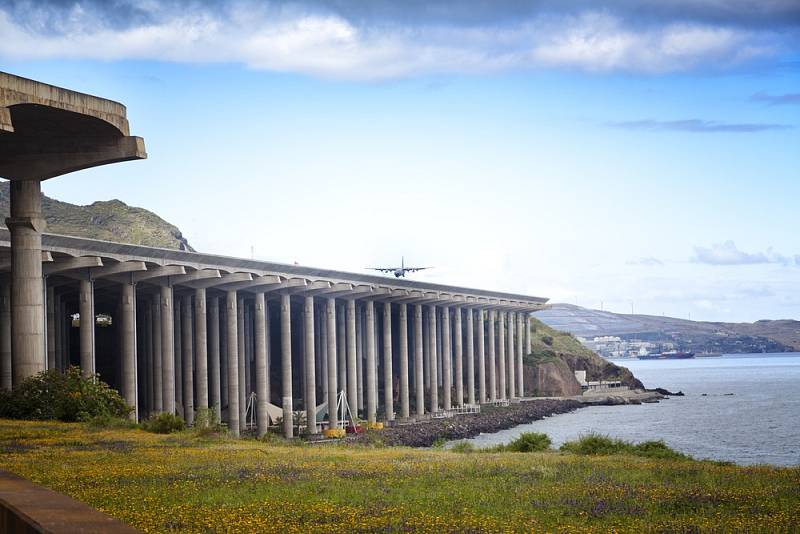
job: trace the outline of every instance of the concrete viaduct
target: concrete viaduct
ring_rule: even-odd
[[[254,414],[257,433],[267,432],[270,411],[280,405],[284,434],[291,438],[297,425],[294,410],[302,405],[307,433],[319,433],[318,405],[336,406],[339,392],[345,392],[352,411],[370,422],[427,417],[460,407],[524,396],[523,357],[530,349],[530,312],[541,308],[547,300],[542,298],[197,253],[45,234],[40,201],[40,180],[92,166],[146,157],[142,139],[129,136],[124,107],[117,103],[0,73],[0,176],[11,180],[11,214],[0,234],[0,387],[7,388],[40,371],[78,365],[86,375],[97,373],[119,391],[133,408],[132,419],[160,412],[180,413],[190,424],[198,408],[214,409],[237,436]],[[339,423],[336,409],[329,409],[327,424],[333,427]],[[94,320],[107,315],[111,322]]]

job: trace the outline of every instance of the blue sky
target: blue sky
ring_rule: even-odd
[[[793,2],[728,2],[723,8],[711,0],[578,2],[444,2],[372,3],[307,1],[298,3],[84,2],[0,2],[0,70],[125,102],[134,134],[145,138],[150,159],[87,171],[45,182],[45,193],[76,204],[114,197],[152,210],[179,226],[198,250],[360,271],[367,265],[407,262],[434,265],[418,279],[526,293],[611,310],[725,321],[800,317],[800,216],[800,8]]]

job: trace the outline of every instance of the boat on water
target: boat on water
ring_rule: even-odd
[[[640,360],[657,360],[680,359],[693,359],[695,356],[695,354],[691,352],[677,351],[666,351],[668,352],[657,353],[653,353],[644,355],[640,354],[637,358]]]

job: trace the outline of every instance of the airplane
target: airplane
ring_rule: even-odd
[[[401,257],[401,267],[387,267],[373,268],[371,267],[366,269],[379,271],[381,272],[394,274],[395,278],[405,277],[406,273],[409,273],[431,268],[432,267],[405,267],[404,263],[404,259],[405,258]]]

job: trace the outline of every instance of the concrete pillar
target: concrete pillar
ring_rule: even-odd
[[[463,406],[464,402],[463,379],[463,341],[462,318],[462,311],[460,307],[454,308],[454,338],[455,352],[454,356],[455,364],[455,378],[456,406]]]
[[[175,414],[175,405],[176,401],[175,388],[174,338],[174,332],[173,289],[169,286],[163,286],[160,290],[160,308],[161,330],[160,334],[161,340],[162,395],[162,403],[163,411],[171,414]]]
[[[328,336],[327,315],[326,306],[323,306],[320,312],[319,320],[320,338],[320,358],[321,362],[320,365],[323,376],[321,377],[323,397],[327,403],[328,393]]]
[[[239,350],[238,319],[238,303],[236,290],[227,290],[226,295],[226,308],[225,312],[226,326],[227,383],[228,399],[228,430],[234,436],[239,436],[243,421],[240,421],[238,356]]]
[[[328,390],[327,399],[329,419],[329,428],[336,428],[339,424],[337,409],[338,390],[337,345],[336,312],[335,299],[329,297],[326,301],[326,320],[327,342],[327,372]]]
[[[494,401],[498,399],[496,369],[495,346],[495,330],[496,314],[495,310],[490,310],[488,314],[488,360],[487,365],[489,373],[489,400]]]
[[[0,388],[5,389],[11,389],[13,381],[11,342],[11,317],[10,286],[8,282],[4,281],[0,287]]]
[[[357,320],[355,300],[351,299],[346,301],[346,313],[347,333],[346,337],[347,345],[347,379],[346,383],[347,389],[347,400],[353,415],[356,416],[358,409],[358,390],[357,367],[357,347],[356,324]],[[355,426],[355,420],[351,423]]]
[[[120,317],[122,372],[121,393],[127,404],[135,409],[130,413],[130,419],[134,421],[138,420],[137,378],[136,373],[137,366],[136,341],[136,333],[135,329],[136,323],[136,306],[135,285],[130,283],[123,283],[121,288]]]
[[[515,331],[516,315],[512,312],[508,312],[508,340],[507,361],[508,383],[508,394],[509,398],[516,398],[516,377],[515,379],[516,361],[515,354],[516,354]]]
[[[343,307],[337,306],[336,310],[337,338],[337,367],[338,379],[337,384],[340,391],[347,391],[347,368],[346,323],[346,315]]]
[[[63,325],[62,302],[61,295],[55,292],[54,297],[54,308],[55,346],[55,354],[56,368],[61,371],[65,370],[64,362],[63,339]]]
[[[363,326],[363,314],[357,305],[356,308],[356,319],[355,323],[356,333],[356,368],[357,390],[357,406],[355,409],[363,414],[364,408],[364,383],[363,374],[365,366],[363,361],[365,352],[364,349]]]
[[[293,432],[292,380],[292,360],[291,325],[291,302],[290,295],[286,294],[281,294],[281,348],[282,370],[282,397],[283,419],[283,430],[285,438],[293,438]]]
[[[57,369],[56,358],[56,331],[55,308],[56,302],[54,288],[51,286],[46,288],[47,295],[46,300],[47,324],[47,329],[46,333],[47,337],[47,369]]]
[[[394,421],[393,388],[392,347],[392,319],[391,302],[384,303],[383,332],[383,363],[384,385],[384,399],[385,421]]]
[[[466,333],[467,355],[467,390],[468,404],[473,405],[476,403],[475,387],[475,370],[474,323],[473,310],[468,308],[466,311]]]
[[[438,394],[437,359],[436,341],[437,337],[437,309],[432,304],[429,308],[429,336],[430,380],[430,412],[434,413],[439,411]]]
[[[221,419],[221,392],[220,327],[219,300],[217,296],[207,298],[208,343],[209,390],[208,388],[209,402],[209,407],[213,409],[218,419]]]
[[[163,377],[162,348],[163,344],[161,306],[161,295],[156,293],[153,297],[151,308],[153,334],[151,339],[153,355],[153,378],[154,400],[153,411],[159,413],[164,411],[163,398],[164,398]]]
[[[410,417],[409,382],[409,361],[408,338],[408,325],[407,308],[406,304],[398,304],[398,317],[399,321],[398,330],[399,340],[400,390],[401,418],[407,419]]]
[[[227,293],[225,297],[220,303],[220,408],[227,407],[229,394],[228,389],[229,380],[228,375],[228,339],[227,316]]]
[[[88,377],[95,373],[95,359],[94,336],[95,321],[94,308],[94,282],[91,280],[80,280],[79,306],[80,324],[79,330],[80,332],[80,364],[82,376]],[[12,340],[14,339],[12,331]]]
[[[246,379],[245,361],[246,347],[244,312],[245,304],[243,298],[237,298],[237,312],[236,316],[237,326],[237,351],[231,358],[237,360],[238,390],[239,424],[242,431],[246,429],[247,422],[246,418],[247,404],[249,394],[248,385]]]
[[[416,415],[423,416],[425,412],[424,385],[423,343],[423,321],[422,306],[417,303],[414,307],[414,375],[415,393]]]
[[[256,409],[257,421],[257,433],[260,437],[267,433],[269,425],[269,417],[267,409],[269,403],[268,388],[267,335],[266,329],[267,325],[265,294],[260,292],[255,294],[254,341],[254,349],[257,405]]]
[[[517,369],[516,373],[517,383],[517,393],[519,397],[524,397],[523,378],[524,365],[523,360],[524,321],[522,312],[517,315],[517,354],[516,363]]]
[[[194,309],[195,329],[195,355],[196,367],[195,365],[197,399],[195,404],[198,409],[209,409],[208,353],[207,332],[207,313],[206,290],[202,288],[195,289]]]
[[[314,298],[311,296],[306,296],[304,309],[305,329],[305,338],[304,353],[305,359],[304,370],[306,374],[305,387],[305,403],[307,430],[307,434],[318,434],[318,429],[316,419],[316,382],[314,329]]]
[[[271,347],[270,314],[269,306],[265,295],[264,312],[265,335],[266,357],[266,383],[265,396],[266,402],[271,404],[271,360],[272,352]]]
[[[13,384],[17,384],[26,378],[44,370],[46,365],[44,335],[45,313],[43,302],[44,296],[41,257],[41,236],[46,226],[41,209],[41,189],[39,180],[16,180],[10,182],[10,216],[5,221],[10,233],[11,256],[11,343]]]
[[[505,312],[501,311],[498,312],[497,331],[497,357],[499,381],[498,388],[498,396],[501,400],[506,398],[506,356],[505,352],[506,346],[505,323]]]
[[[251,394],[254,390],[254,385],[252,369],[252,363],[254,362],[253,353],[253,327],[251,307],[245,300],[242,309],[243,307],[244,345],[244,357],[245,389],[245,396],[248,403]]]
[[[430,387],[430,321],[428,317],[428,320],[423,320],[423,373],[424,389],[429,391]]]
[[[452,392],[451,386],[452,380],[452,375],[451,364],[452,360],[451,339],[451,330],[450,311],[448,307],[443,307],[441,311],[442,315],[441,335],[442,337],[442,359],[443,397],[443,406],[444,410],[450,410],[452,406],[451,396]]]
[[[175,397],[176,411],[181,417],[185,416],[184,412],[183,397],[183,352],[182,348],[183,344],[182,330],[181,301],[180,297],[175,296],[173,291],[174,309],[173,329],[174,343],[174,363],[175,385]]]
[[[367,355],[366,376],[367,374],[367,418],[369,423],[374,423],[376,420],[377,404],[376,385],[376,351],[374,303],[371,301],[366,301],[366,333]]]
[[[182,327],[182,361],[183,395],[184,417],[188,425],[194,424],[194,391],[193,387],[194,377],[194,369],[193,359],[194,355],[193,344],[193,332],[192,301],[191,297],[187,296],[182,299],[181,319]]]
[[[146,301],[143,307],[144,311],[144,333],[143,346],[145,361],[145,371],[147,395],[147,415],[151,415],[154,411],[155,401],[155,389],[154,365],[153,342],[152,304]],[[139,306],[137,297],[137,308]]]

